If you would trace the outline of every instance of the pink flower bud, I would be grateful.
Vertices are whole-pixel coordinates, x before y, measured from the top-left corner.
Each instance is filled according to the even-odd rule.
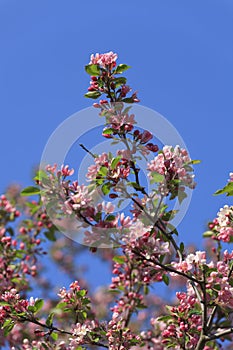
[[[141,136],[141,141],[139,141],[143,144],[147,143],[149,140],[153,138],[153,136],[149,131],[145,130],[145,132],[144,130]]]
[[[99,102],[101,105],[106,104],[109,102],[106,100],[100,100],[100,102]]]

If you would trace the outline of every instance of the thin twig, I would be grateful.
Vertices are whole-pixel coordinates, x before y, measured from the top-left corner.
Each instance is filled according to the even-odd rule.
[[[82,148],[89,154],[94,158],[96,158],[96,155],[94,154],[86,148],[83,144],[79,144],[81,148]]]
[[[188,275],[181,271],[175,269],[169,266],[165,265],[158,261],[154,261],[153,259],[145,257],[144,255],[135,249],[133,249],[132,252],[139,256],[146,261],[153,263],[156,267],[156,265],[162,268],[166,271],[168,271],[179,275],[186,278],[187,279],[195,283],[200,284],[203,282],[201,281],[200,281],[193,277]]]

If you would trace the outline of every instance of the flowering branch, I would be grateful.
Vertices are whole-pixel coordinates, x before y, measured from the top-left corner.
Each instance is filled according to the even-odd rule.
[[[194,251],[178,242],[178,232],[170,223],[178,211],[169,209],[169,203],[177,199],[180,204],[187,196],[187,189],[195,189],[193,165],[199,162],[191,160],[187,151],[179,146],[166,145],[161,149],[153,142],[153,135],[147,130],[137,130],[135,116],[131,111],[132,104],[139,102],[136,92],[131,93],[131,88],[122,74],[130,68],[127,64],[117,64],[117,53],[93,54],[85,70],[90,76],[90,85],[84,97],[94,99],[105,98],[93,104],[105,121],[102,136],[124,146],[115,153],[94,154],[81,143],[80,147],[92,157],[93,163],[87,170],[87,185],[69,179],[75,172],[67,165],[48,165],[44,170],[40,169],[34,178],[36,185],[22,190],[23,197],[40,195],[38,201],[25,200],[18,211],[15,196],[0,198],[0,249],[1,253],[0,264],[1,291],[0,298],[0,321],[4,334],[4,343],[7,339],[12,349],[23,349],[84,350],[83,346],[100,347],[116,350],[159,349],[218,350],[224,340],[232,343],[233,277],[233,253],[222,249],[222,243],[233,243],[233,207],[226,205],[217,213],[217,217],[209,224],[209,230],[203,234],[210,241],[209,258],[206,251]],[[30,287],[29,275],[36,281],[46,295],[51,286],[40,280],[39,258],[45,253],[41,245],[44,239],[51,239],[54,259],[62,265],[72,268],[72,278],[76,275],[74,251],[67,242],[56,240],[56,226],[66,231],[82,231],[84,238],[83,243],[87,245],[112,267],[112,285],[87,297],[87,289],[82,288],[76,280],[70,284],[70,289],[62,288],[59,293],[60,303],[52,299],[43,304],[43,299],[27,298]],[[150,292],[154,284],[163,282],[173,292],[173,288],[181,288],[182,292],[176,292],[176,300],[169,305],[162,299]],[[153,187],[151,192],[146,190],[137,161],[143,156],[147,161],[147,174]],[[233,176],[231,172],[227,185],[215,194],[233,195]],[[120,214],[112,200],[119,200],[118,207],[125,199],[130,199],[130,209]],[[113,245],[118,249],[112,250],[96,250],[100,248]],[[98,196],[101,191],[107,200],[100,201]],[[22,216],[18,227],[10,227]],[[46,206],[44,211],[41,198]],[[27,321],[27,327],[22,326]]]

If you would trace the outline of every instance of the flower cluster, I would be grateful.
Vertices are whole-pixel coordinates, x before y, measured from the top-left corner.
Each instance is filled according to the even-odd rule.
[[[121,322],[124,320],[119,320],[119,316],[118,312],[114,312],[113,315],[112,319],[108,324],[108,329],[106,335],[106,336],[108,340],[108,346],[109,350],[127,350],[132,348],[132,346],[138,343],[140,344],[141,342],[141,338],[139,335],[135,335],[130,329],[130,328],[124,326],[124,322]]]
[[[75,281],[71,283],[69,287],[70,288],[67,292],[67,290],[65,287],[61,288],[58,294],[58,295],[62,300],[64,302],[68,304],[70,304],[74,303],[74,298],[76,298],[76,296],[79,296],[79,293],[76,292],[78,292],[82,289],[81,288],[78,282],[79,281]],[[83,293],[84,295],[86,294],[84,293]]]
[[[22,215],[3,194],[0,203],[0,253],[1,251],[0,264],[1,292],[9,291],[12,287],[17,287],[18,291],[24,290],[28,287],[27,275],[36,276],[38,272],[36,262],[39,255],[44,254],[44,250],[41,246],[41,239],[40,234],[45,229],[52,232],[54,228],[50,220],[41,207],[41,204],[35,201],[28,202],[26,207],[19,210],[24,210],[24,218],[18,225],[18,229],[15,233],[10,224]],[[12,285],[12,279],[15,283]]]
[[[112,67],[116,66],[116,61],[118,57],[117,54],[110,51],[110,52],[102,54],[97,53],[94,55],[93,53],[91,56],[89,64],[99,65],[100,66],[103,68],[108,68],[108,66],[112,66]]]
[[[121,151],[125,158],[133,160],[133,156],[138,152],[139,152],[145,156],[152,152],[157,152],[159,148],[155,143],[149,142],[154,136],[147,130],[141,132],[137,129],[132,132],[136,123],[134,114],[129,114],[130,107],[125,108],[124,103],[120,102],[114,103],[103,102],[103,101],[99,104],[95,104],[95,107],[101,108],[100,116],[106,118],[106,126],[103,131],[102,135],[106,138],[113,138],[115,142],[123,142],[127,149]],[[127,141],[126,137],[132,136],[131,140]]]
[[[128,160],[119,156],[115,158],[111,157],[110,154],[104,153],[99,156],[95,158],[95,165],[93,165],[88,168],[87,177],[90,181],[94,181],[97,180],[97,182],[101,182],[103,178],[110,182],[114,185],[118,183],[121,179],[125,179],[129,176],[130,172],[130,165]]]
[[[194,270],[196,271],[196,268],[201,265],[206,264],[206,252],[202,251],[198,251],[194,253],[196,254],[190,254],[183,260],[177,263],[178,262],[172,262],[172,266],[173,266],[175,270],[183,272],[185,272],[185,273],[189,271]]]
[[[110,99],[110,102],[126,102],[132,103],[139,102],[139,99],[137,97],[137,93],[135,92],[129,97],[126,95],[132,90],[131,87],[126,84],[127,80],[125,77],[115,77],[119,74],[121,74],[130,67],[124,64],[121,64],[117,66],[116,62],[117,58],[117,54],[112,52],[108,52],[108,53],[92,55],[89,64],[85,67],[86,71],[91,77],[90,85],[88,91],[85,95],[85,97],[95,99],[99,97],[103,94],[106,94],[106,97]],[[102,100],[98,103],[95,103],[93,107],[102,108],[105,103],[107,103],[107,100]]]
[[[162,321],[164,320],[166,324],[166,328],[162,332],[162,343],[165,345],[174,346],[174,349],[180,349],[184,348],[191,349],[195,349],[198,342],[200,333],[202,329],[202,319],[201,314],[200,305],[196,296],[194,292],[190,294],[183,292],[177,292],[176,294],[178,301],[178,305],[170,308],[169,312],[169,316],[165,316],[160,318],[159,320]]]
[[[94,331],[98,326],[98,325],[94,320],[92,321],[86,321],[85,323],[81,324],[82,323],[77,323],[72,330],[72,338],[68,339],[70,340],[69,346],[70,344],[71,350],[73,350],[77,349],[77,345],[79,345],[90,342],[91,335],[89,339],[89,337],[88,335]]]
[[[30,342],[28,338],[27,340],[26,338],[25,338],[22,343],[22,350],[33,350],[35,349],[40,350],[44,350],[44,346],[41,341],[32,340],[34,341]],[[11,347],[11,350],[15,350],[18,348],[14,347]]]
[[[233,207],[231,206],[225,205],[217,214],[217,216],[213,221],[209,223],[209,227],[212,232],[212,238],[221,241],[228,243],[233,241]]]
[[[0,210],[1,214],[0,221],[0,231],[3,235],[4,233],[4,224],[8,221],[13,221],[18,217],[20,216],[20,212],[14,207],[6,197],[5,195],[1,195],[0,198]],[[4,212],[4,216],[3,214]]]
[[[223,308],[233,309],[233,290],[232,283],[233,281],[232,270],[233,252],[224,251],[223,260],[215,262],[211,261],[207,264],[206,257],[206,253],[202,251],[198,251],[194,254],[189,254],[186,259],[182,261],[177,263],[173,261],[172,265],[175,271],[179,271],[186,274],[191,272],[193,277],[197,280],[201,280],[204,278],[206,282],[206,297],[208,297],[208,305],[221,305],[222,309]],[[176,272],[170,274],[173,276],[176,276]]]
[[[130,114],[122,109],[123,110],[120,110],[116,111],[116,106],[112,106],[112,104],[104,104],[101,110],[100,116],[105,116],[106,120],[106,126],[103,131],[103,136],[106,138],[113,138],[113,136],[117,135],[121,135],[131,132],[134,127],[136,123],[134,114]],[[123,104],[121,104],[120,107],[122,106],[123,108]]]
[[[71,217],[72,215],[76,217],[76,219],[82,222],[84,217],[86,213],[91,207],[93,200],[90,191],[88,187],[84,185],[79,185],[77,181],[71,181],[68,177],[74,174],[74,170],[66,166],[62,165],[60,169],[58,169],[56,164],[52,166],[48,165],[45,172],[41,170],[36,178],[39,185],[40,185],[42,198],[43,201],[46,206],[47,214],[52,218],[54,222],[61,223],[61,225],[64,221],[64,225],[69,225],[69,221],[67,224],[64,220],[65,216],[66,217]]]
[[[159,189],[161,194],[165,196],[171,193],[171,198],[177,197],[178,191],[182,191],[186,187],[193,189],[195,186],[193,170],[191,166],[192,162],[186,150],[176,145],[174,149],[172,146],[164,146],[162,151],[148,164],[148,168],[149,172],[148,175],[153,182],[160,182]],[[157,174],[161,175],[161,178],[159,175],[159,178]]]
[[[123,258],[116,259],[117,262],[114,264],[113,273],[118,276],[112,278],[112,283],[110,287],[112,289],[120,289],[123,285],[127,288],[131,286],[132,281],[131,268],[127,267],[134,264],[135,273],[133,282],[136,286],[136,284],[148,285],[154,282],[162,281],[163,276],[164,272],[158,265],[156,267],[156,261],[158,262],[162,257],[169,253],[169,242],[163,242],[159,239],[152,236],[150,236],[150,232],[148,232],[143,235],[140,232],[141,237],[136,240],[128,242],[124,249],[127,259],[124,260]],[[140,264],[140,270],[138,269]]]
[[[84,185],[80,185],[79,186],[77,182],[74,182],[69,188],[69,190],[74,190],[73,195],[69,196],[69,198],[65,201],[64,205],[65,210],[67,214],[71,214],[72,212],[79,213],[80,211],[84,211],[87,210],[92,202],[92,198],[87,187]]]
[[[0,299],[1,306],[0,307],[0,325],[3,326],[6,320],[12,317],[14,319],[13,320],[17,320],[28,312],[30,308],[30,306],[34,306],[34,305],[36,301],[32,298],[28,300],[21,298],[19,294],[16,289],[12,288],[12,289],[1,294]],[[14,323],[14,321],[11,324],[13,329]]]

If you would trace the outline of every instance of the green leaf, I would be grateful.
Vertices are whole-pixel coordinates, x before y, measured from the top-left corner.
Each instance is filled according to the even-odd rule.
[[[30,196],[40,194],[40,189],[36,187],[32,186],[30,186],[26,188],[21,191],[21,195],[24,196]]]
[[[41,205],[37,205],[39,206],[34,206],[34,208],[32,208],[30,212],[31,212],[32,216],[33,215],[38,212],[39,209],[41,209]]]
[[[214,234],[212,231],[206,231],[203,233],[203,237],[206,238],[212,237]]]
[[[0,301],[0,306],[9,306],[10,304],[9,303],[4,301]]]
[[[102,191],[104,195],[110,194],[109,193],[111,189],[111,183],[109,182],[104,184],[103,184],[101,188]]]
[[[122,113],[122,115],[124,115],[128,113],[132,107],[133,106],[130,106],[126,107]]]
[[[3,329],[7,327],[8,325],[9,327],[9,323],[10,325],[13,321],[10,319],[6,319],[2,327]]]
[[[228,196],[233,196],[233,182],[229,182],[225,187],[222,188],[224,189],[220,189],[214,193],[214,195],[225,194]]]
[[[99,178],[101,179],[96,179],[96,185],[99,186],[103,184],[104,180],[103,178]]]
[[[57,200],[51,200],[47,203],[46,204],[46,210],[48,211],[52,209],[52,210],[57,207]]]
[[[41,170],[40,170],[38,172],[37,170],[36,176],[32,179],[36,181],[36,180],[40,181],[44,179],[48,179],[48,176],[45,171]]]
[[[36,311],[36,310],[35,306],[29,305],[27,309],[29,311],[33,313],[37,312]]]
[[[58,337],[58,334],[53,332],[54,333],[50,333],[52,334],[50,335],[53,340],[56,341],[57,341]]]
[[[67,303],[65,302],[59,302],[56,306],[57,309],[62,309],[67,306]]]
[[[5,321],[2,327],[4,330],[4,336],[6,337],[14,327],[15,323],[14,325],[14,321],[8,319],[8,320]]]
[[[127,81],[127,79],[123,77],[118,77],[120,78],[116,78],[115,77],[114,82],[116,86],[117,87],[121,85],[125,85]]]
[[[143,310],[147,308],[147,306],[143,304],[139,304],[138,306],[137,304],[137,309],[142,310]]]
[[[45,237],[50,241],[54,241],[52,242],[56,241],[56,237],[54,231],[52,230],[53,231],[48,231],[44,232]]]
[[[173,317],[170,315],[165,315],[160,317],[159,316],[158,321],[164,321],[164,322],[168,321]]]
[[[151,174],[152,178],[150,182],[151,182],[151,184],[155,183],[159,183],[164,181],[164,175],[160,174],[156,172],[152,172]]]
[[[147,295],[149,294],[149,287],[146,285],[145,284],[143,290],[144,288],[144,294]]]
[[[99,98],[101,96],[101,92],[97,91],[90,91],[88,92],[84,95],[87,99],[88,98],[96,99]]]
[[[162,263],[164,259],[165,255],[160,255],[159,260],[160,263]]]
[[[35,302],[34,306],[35,310],[34,312],[36,313],[36,312],[40,311],[40,308],[41,310],[44,304],[44,300],[42,299],[37,299]]]
[[[108,215],[106,219],[106,221],[114,221],[116,217],[114,216],[116,215]]]
[[[98,212],[94,217],[95,221],[98,222],[100,221],[102,217],[102,213],[100,212]]]
[[[89,64],[91,65],[86,65],[85,68],[85,70],[89,75],[94,76],[99,76],[101,72],[99,66],[94,64]]]
[[[115,74],[120,74],[129,69],[130,67],[131,69],[131,67],[125,64],[119,64],[116,69],[114,73]]]
[[[98,175],[105,176],[106,176],[108,172],[108,168],[104,166],[101,166],[98,172]]]
[[[84,297],[86,294],[87,293],[86,290],[83,289],[77,292],[77,296]]]
[[[54,313],[52,313],[54,312],[50,313],[48,317],[47,316],[46,324],[49,328],[52,324],[53,322]]]
[[[117,204],[117,206],[119,209],[122,204],[123,202],[124,204],[125,199],[120,199]]]
[[[127,185],[128,186],[132,186],[136,191],[140,191],[144,189],[145,188],[141,186],[135,182],[127,182],[126,186]]]
[[[167,221],[172,220],[175,216],[177,214],[178,210],[171,210],[167,212],[164,212],[163,217],[162,215],[162,220]]]
[[[118,294],[121,292],[119,290],[111,289],[107,291],[109,292],[107,293],[114,294]]]
[[[178,236],[179,234],[177,230],[174,226],[169,223],[168,225],[167,223],[167,229],[169,229],[171,234],[174,234]]]
[[[181,204],[183,200],[187,197],[187,194],[183,191],[179,191],[178,194],[178,200],[180,204]]]
[[[169,278],[165,273],[162,277],[162,279],[166,285],[169,285]]]
[[[180,244],[180,252],[183,253],[184,251],[184,243],[182,241]]]
[[[83,298],[82,301],[82,305],[86,305],[90,304],[90,299],[86,298]]]
[[[127,103],[134,103],[134,99],[131,97],[127,98],[122,99],[122,102]]]
[[[121,156],[119,156],[117,157],[112,159],[111,165],[111,169],[114,170],[121,159]]]
[[[218,195],[226,193],[225,188],[221,189],[220,189],[215,192],[214,195]]]
[[[201,310],[196,309],[198,308],[195,308],[191,309],[188,313],[189,316],[194,315],[201,315],[202,314]]]
[[[125,263],[125,259],[124,256],[114,256],[113,259],[113,261],[119,264],[124,264]]]
[[[35,308],[35,312],[38,312],[43,307],[44,301],[43,299],[37,299],[35,302],[34,306]]]
[[[213,286],[213,289],[219,291],[221,290],[221,288],[220,284],[217,284]]]
[[[193,164],[197,164],[201,163],[201,160],[193,160],[189,163]]]
[[[105,135],[108,135],[113,133],[114,130],[112,128],[108,128],[108,129],[103,130],[103,132],[101,132]]]
[[[86,320],[87,316],[87,312],[86,311],[82,311],[82,315],[85,320]]]

